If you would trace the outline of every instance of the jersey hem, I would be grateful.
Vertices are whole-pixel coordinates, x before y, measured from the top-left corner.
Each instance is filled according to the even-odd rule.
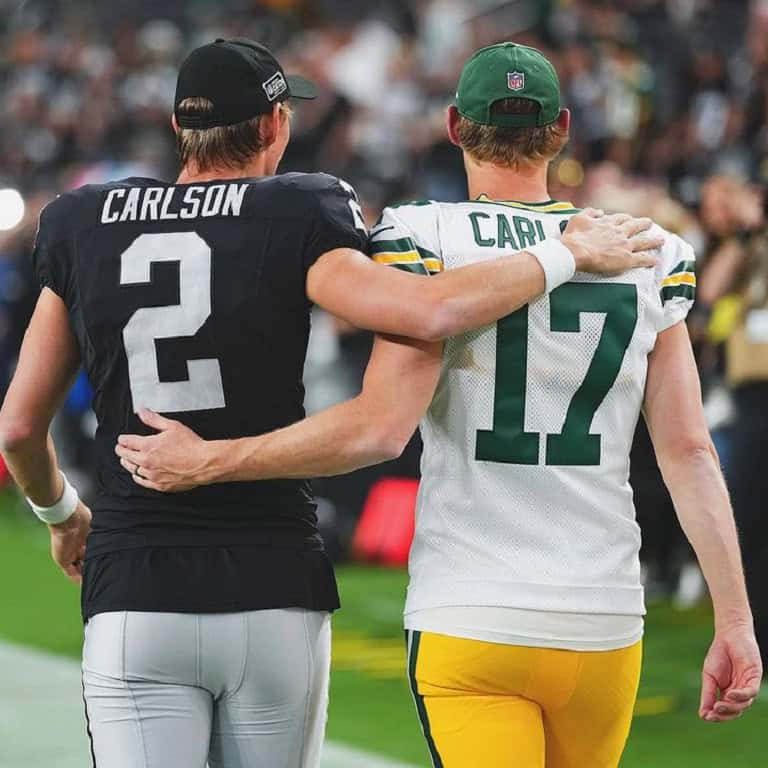
[[[453,582],[442,580],[419,583],[409,587],[405,609],[405,616],[417,611],[447,607],[501,607],[532,610],[543,610],[570,613],[634,615],[645,616],[644,593],[643,586],[616,588],[569,585],[524,584],[513,582],[473,581],[463,582]]]
[[[581,639],[573,640],[562,638],[548,638],[518,635],[469,629],[461,629],[441,627],[428,621],[405,621],[404,626],[405,631],[416,631],[445,636],[503,645],[564,650],[579,652],[591,652],[612,651],[630,647],[635,645],[643,639],[643,630],[628,637],[590,640]]]

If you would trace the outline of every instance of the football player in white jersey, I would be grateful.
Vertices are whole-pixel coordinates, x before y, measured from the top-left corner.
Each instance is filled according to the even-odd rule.
[[[405,617],[411,686],[434,765],[449,768],[612,768],[618,765],[630,727],[639,678],[644,607],[638,555],[640,539],[629,481],[629,451],[641,410],[647,420],[661,468],[681,522],[702,566],[714,604],[715,636],[703,668],[700,717],[710,722],[737,718],[757,696],[762,672],[743,578],[737,535],[726,489],[704,419],[698,377],[685,324],[695,291],[694,254],[688,243],[666,232],[656,267],[606,278],[563,268],[564,261],[545,263],[537,298],[499,322],[439,344],[378,337],[360,396],[281,431],[237,441],[205,443],[183,426],[147,412],[143,419],[160,433],[150,438],[123,436],[117,449],[127,469],[143,468],[136,482],[160,490],[179,490],[210,482],[336,474],[398,454],[420,419],[424,451]],[[536,49],[505,43],[477,51],[465,65],[448,119],[449,138],[463,150],[471,200],[453,204],[424,201],[388,208],[371,234],[372,259],[426,276],[557,240],[576,209],[548,198],[547,166],[567,141],[570,116],[560,105],[559,80],[549,61]]]

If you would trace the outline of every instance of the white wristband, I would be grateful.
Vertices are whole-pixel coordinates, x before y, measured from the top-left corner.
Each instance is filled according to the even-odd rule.
[[[541,243],[525,249],[536,257],[545,272],[546,289],[547,293],[567,282],[574,276],[576,269],[575,258],[572,253],[559,239],[546,239]]]
[[[64,482],[64,489],[61,497],[55,504],[49,507],[40,506],[36,504],[27,497],[27,500],[35,514],[40,520],[50,525],[60,524],[66,521],[75,511],[79,502],[79,497],[77,491],[70,483],[62,471],[61,475]]]

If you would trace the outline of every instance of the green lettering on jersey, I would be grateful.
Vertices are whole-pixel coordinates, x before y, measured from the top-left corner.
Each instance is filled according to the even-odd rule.
[[[493,238],[484,238],[480,230],[480,219],[490,219],[491,216],[482,212],[473,212],[468,215],[472,226],[474,239],[477,245],[481,247],[493,247],[497,244]]]
[[[571,401],[561,433],[547,436],[546,461],[547,465],[599,465],[601,456],[601,435],[589,432],[594,416],[616,380],[635,329],[638,315],[637,287],[633,284],[568,283],[553,292],[551,303],[550,329],[554,332],[581,332],[581,312],[606,313],[603,330],[584,380]]]
[[[497,241],[498,247],[510,247],[514,250],[520,250],[514,238],[508,219],[505,214],[497,214],[498,236],[498,240]]]
[[[550,294],[550,332],[580,332],[581,312],[601,313],[605,315],[602,333],[584,379],[571,400],[561,433],[546,435],[546,465],[595,466],[601,462],[601,435],[590,433],[595,414],[616,380],[635,329],[638,316],[637,287],[632,284],[585,283],[566,283]],[[478,430],[476,441],[476,460],[515,464],[537,464],[541,434],[525,431],[525,404],[527,387],[528,307],[526,306],[497,322],[497,348],[493,430]]]
[[[529,246],[536,245],[536,236],[533,222],[526,217],[520,216],[514,216],[513,220],[518,239],[520,249],[524,249]]]
[[[535,223],[536,229],[538,236],[538,242],[542,242],[546,237],[543,227],[542,222],[537,218],[534,223]]]
[[[476,451],[475,456],[477,460],[505,463],[536,465],[539,459],[540,433],[525,432],[524,425],[527,376],[528,310],[526,305],[497,323],[496,366],[493,430],[478,430],[476,438]]]

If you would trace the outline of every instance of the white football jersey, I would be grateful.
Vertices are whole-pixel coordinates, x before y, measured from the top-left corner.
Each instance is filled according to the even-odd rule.
[[[494,324],[452,339],[445,344],[441,377],[432,403],[420,426],[424,447],[406,613],[442,607],[494,606],[545,611],[633,615],[645,613],[638,555],[640,540],[629,479],[629,453],[643,401],[648,359],[658,333],[687,317],[696,287],[692,247],[667,232],[657,269],[638,269],[610,279],[580,272],[569,282]],[[553,202],[534,205],[481,200],[458,203],[419,202],[388,208],[371,234],[371,256],[377,261],[424,275],[495,258],[560,235],[575,210],[569,203]]]

